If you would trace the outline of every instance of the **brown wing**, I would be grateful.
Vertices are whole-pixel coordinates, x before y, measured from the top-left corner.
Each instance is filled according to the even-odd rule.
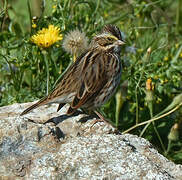
[[[101,90],[108,80],[108,76],[106,68],[108,59],[106,54],[95,51],[93,52],[88,52],[82,61],[80,66],[78,67],[80,68],[79,71],[81,72],[80,77],[79,87],[77,91],[76,95],[68,111],[68,115],[69,114],[73,113],[76,109],[81,107],[85,105],[88,101],[92,100],[93,97],[93,100]]]
[[[68,94],[72,92],[76,91],[79,85],[80,77],[81,74],[80,67],[82,63],[82,61],[88,52],[87,51],[82,54],[82,55],[77,58],[76,62],[71,65],[67,70],[54,90],[48,95],[47,99],[53,99],[55,97],[59,97],[65,94]],[[64,102],[67,103],[69,102]]]
[[[78,57],[77,61],[70,66],[62,77],[59,84],[56,87],[48,96],[44,97],[36,103],[26,109],[20,114],[21,116],[28,113],[32,110],[40,106],[51,103],[59,101],[55,99],[61,98],[63,96],[65,96],[70,93],[74,91],[75,91],[76,88],[78,88],[78,83],[79,85],[78,78],[80,75],[78,70],[80,65],[82,61],[82,59],[87,53],[88,52],[84,52],[81,56]],[[65,103],[69,103],[68,102],[63,100],[62,102],[60,99],[60,104],[57,111],[61,109],[64,105]]]

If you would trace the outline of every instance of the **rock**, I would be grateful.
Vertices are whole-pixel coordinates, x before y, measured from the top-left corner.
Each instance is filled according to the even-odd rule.
[[[162,179],[182,179],[182,165],[177,165],[168,160],[156,151],[149,142],[134,135],[127,134],[123,135],[117,134],[115,129],[106,122],[99,122],[92,126],[94,119],[90,119],[87,115],[79,113],[72,116],[66,116],[65,113],[68,107],[66,105],[60,112],[56,112],[57,108],[56,104],[48,106],[43,106],[26,115],[20,117],[19,114],[33,103],[27,103],[23,104],[14,104],[10,106],[0,107],[0,180],[3,179],[50,179],[54,180],[63,179],[94,179],[119,179],[125,180],[136,179]]]

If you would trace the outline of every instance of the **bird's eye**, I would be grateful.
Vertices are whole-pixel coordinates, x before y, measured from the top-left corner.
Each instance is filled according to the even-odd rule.
[[[110,41],[112,41],[114,40],[110,37],[106,38]]]

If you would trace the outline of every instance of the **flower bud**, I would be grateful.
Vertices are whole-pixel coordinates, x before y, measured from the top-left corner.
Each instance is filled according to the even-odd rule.
[[[153,101],[154,97],[153,92],[154,88],[154,84],[152,83],[152,79],[150,78],[148,78],[146,82],[146,92],[145,90],[146,95],[145,99],[147,103]]]
[[[176,122],[172,127],[168,136],[168,140],[175,141],[177,141],[179,138],[179,126]]]
[[[144,63],[148,62],[150,58],[151,51],[151,47],[150,46],[147,50],[147,51],[143,57],[144,58],[142,58]]]

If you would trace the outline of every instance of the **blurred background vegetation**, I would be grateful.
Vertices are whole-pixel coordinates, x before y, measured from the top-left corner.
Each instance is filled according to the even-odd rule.
[[[49,55],[47,58],[47,65],[44,59],[44,55],[41,48],[34,44],[30,40],[31,36],[43,28],[47,28],[51,24],[60,28],[60,33],[64,36],[71,30],[78,29],[83,32],[85,32],[90,40],[96,33],[100,31],[105,24],[116,24],[121,30],[126,43],[121,55],[123,70],[121,84],[116,95],[105,105],[100,109],[106,118],[110,119],[113,124],[122,132],[135,125],[153,118],[160,117],[157,121],[133,128],[130,132],[141,136],[147,139],[163,154],[169,159],[177,163],[182,163],[182,130],[182,110],[181,106],[182,96],[182,0],[158,0],[154,1],[150,0],[126,0],[86,0],[44,0],[40,1],[34,0],[0,0],[0,106],[16,103],[33,101],[46,95],[46,89],[51,90],[51,88],[72,60],[72,55],[66,52],[62,47],[62,41],[59,41],[47,49]]]

